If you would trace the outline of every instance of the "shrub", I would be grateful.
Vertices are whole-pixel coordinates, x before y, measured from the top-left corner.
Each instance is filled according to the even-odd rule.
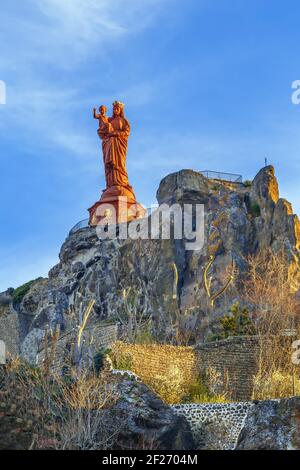
[[[261,214],[261,210],[259,205],[256,201],[252,201],[250,205],[250,213],[251,213],[253,217],[259,217]]]
[[[149,379],[148,384],[160,397],[165,403],[172,404],[176,404],[181,403],[186,392],[186,386],[185,382],[184,377],[179,368],[175,366],[171,366],[166,374],[160,375],[154,375],[153,378]]]
[[[250,318],[248,308],[241,308],[239,302],[238,303],[233,304],[230,310],[230,315],[226,315],[220,319],[221,331],[221,338],[226,338],[230,336],[254,335],[256,331],[255,330],[255,326]]]
[[[12,296],[13,302],[19,304],[27,293],[28,293],[33,284],[38,280],[36,279],[34,280],[32,280],[20,286],[13,291]]]
[[[207,341],[210,342],[216,341],[228,338],[228,337],[237,336],[252,335],[256,334],[256,329],[254,324],[250,317],[249,312],[247,308],[241,308],[239,302],[233,304],[228,315],[226,315],[219,319],[219,324],[218,331],[212,334],[207,337]]]
[[[244,184],[245,187],[251,187],[252,185],[252,181],[250,180],[245,180],[243,184]]]
[[[102,348],[96,353],[93,359],[93,364],[96,374],[99,374],[103,367],[105,362],[105,356],[109,354],[110,350],[106,348]]]
[[[293,376],[293,371],[290,371],[283,368],[273,369],[273,370],[270,374],[266,374],[264,370],[260,371],[254,378],[253,398],[261,400],[268,399],[273,399],[281,397],[287,397],[293,395],[293,393],[298,397],[300,393],[300,379],[295,375]]]
[[[228,401],[221,378],[221,374],[216,371],[213,367],[209,367],[203,375],[198,377],[189,387],[188,394],[184,398],[185,403],[224,403]]]
[[[1,405],[5,404],[5,407],[1,406],[0,448],[32,449],[85,450],[112,449],[117,441],[122,427],[125,423],[124,418],[116,417],[113,408],[119,397],[115,383],[108,380],[104,373],[100,377],[91,372],[82,370],[79,376],[75,368],[67,378],[50,373],[42,368],[32,367],[16,358],[0,370],[0,389]]]
[[[201,395],[195,395],[193,398],[192,403],[226,403],[229,401],[228,400],[225,395],[219,394],[220,395],[203,394]]]
[[[114,369],[121,370],[132,370],[132,358],[130,354],[127,354],[122,352],[118,352],[115,348],[111,357],[113,366]]]

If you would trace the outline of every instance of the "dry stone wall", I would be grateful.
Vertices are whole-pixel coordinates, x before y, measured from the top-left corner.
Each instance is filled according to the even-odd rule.
[[[257,336],[250,336],[246,337],[233,337],[225,340],[202,344],[196,347],[196,352],[198,360],[198,368],[205,371],[209,367],[214,368],[220,375],[222,388],[229,393],[230,398],[238,401],[251,399],[253,387],[253,379],[257,372],[258,367],[259,349],[259,343]]]
[[[1,316],[0,327],[0,340],[4,341],[6,347],[6,351],[7,355],[16,356],[20,354],[21,332],[19,320],[19,317],[17,313],[10,313]]]
[[[84,344],[83,351],[84,359],[87,361],[92,361],[96,353],[102,349],[105,349],[109,347],[117,340],[118,330],[117,324],[103,326],[99,325],[93,326],[92,330],[87,328],[83,335]],[[60,373],[64,367],[70,364],[71,357],[73,356],[75,337],[74,332],[70,332],[62,336],[61,336],[57,343],[53,359],[51,362],[51,369],[53,373]],[[40,365],[45,361],[45,349],[41,349],[37,357],[37,364]]]
[[[252,399],[253,379],[257,371],[259,352],[258,338],[250,337],[235,337],[220,341],[208,343],[194,347],[180,347],[168,345],[160,345],[156,344],[148,345],[129,344],[118,342],[114,349],[128,363],[126,368],[130,368],[134,372],[146,383],[150,383],[155,376],[168,376],[177,369],[184,378],[183,382],[190,384],[209,369],[213,369],[219,375],[218,384],[218,390],[213,391],[221,394],[225,392],[230,399],[240,401]]]
[[[194,439],[197,444],[197,448],[201,449],[218,450],[232,450],[236,447],[238,439],[247,417],[248,412],[251,406],[251,402],[243,402],[239,403],[219,403],[197,404],[184,404],[171,406],[178,416],[184,416],[189,423]]]
[[[128,344],[120,341],[113,347],[113,356],[116,362],[117,369],[119,365],[118,360],[123,361],[127,368],[137,374],[140,379],[146,383],[150,383],[156,376],[164,376],[168,377],[177,371],[183,378],[183,382],[189,383],[197,377],[197,363],[195,354],[192,347],[178,347],[170,345],[148,344],[143,345],[135,344]]]

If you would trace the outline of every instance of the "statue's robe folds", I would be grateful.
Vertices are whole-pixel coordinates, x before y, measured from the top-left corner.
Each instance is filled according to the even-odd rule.
[[[125,196],[130,200],[135,201],[135,197],[133,189],[129,183],[126,167],[126,158],[129,134],[130,134],[130,126],[128,121],[122,117],[113,117],[108,119],[113,129],[112,132],[100,129],[98,131],[99,136],[102,140],[103,159],[105,168],[106,188],[102,196],[101,200],[117,196]]]

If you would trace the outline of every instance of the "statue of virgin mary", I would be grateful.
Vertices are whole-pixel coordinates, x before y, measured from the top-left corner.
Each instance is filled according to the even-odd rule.
[[[109,125],[105,126],[100,126],[98,130],[98,134],[102,141],[103,160],[105,169],[106,188],[102,195],[102,200],[116,196],[126,196],[131,201],[135,202],[136,198],[133,189],[129,183],[128,178],[128,174],[126,168],[126,160],[128,140],[130,133],[130,125],[124,114],[124,104],[116,100],[113,104],[113,116],[107,119]]]
[[[135,219],[145,216],[146,212],[144,208],[137,202],[133,188],[129,183],[126,167],[126,161],[128,141],[130,133],[130,125],[124,114],[124,104],[117,100],[113,104],[113,113],[112,117],[106,117],[106,106],[99,107],[100,114],[96,115],[96,109],[94,109],[94,118],[99,119],[99,123],[98,134],[102,142],[103,161],[105,172],[106,187],[102,194],[101,199],[97,202],[89,209],[90,215],[90,225],[96,225],[99,223],[105,223],[108,219],[103,216],[102,212],[108,214],[114,212],[116,223],[129,221]]]

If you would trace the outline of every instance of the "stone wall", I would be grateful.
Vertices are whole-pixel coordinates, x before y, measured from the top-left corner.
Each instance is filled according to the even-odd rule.
[[[10,314],[1,315],[0,324],[0,340],[3,340],[6,346],[6,353],[14,357],[20,354],[20,344],[21,340],[20,338],[21,332],[19,320],[19,317],[17,313],[8,313]]]
[[[111,346],[117,339],[118,333],[118,329],[117,325],[114,324],[110,325],[95,325],[91,328],[86,329],[83,335],[84,346],[83,347],[83,356],[86,362],[92,361],[96,353]],[[73,356],[75,337],[74,332],[69,332],[68,334],[62,335],[58,341],[56,346],[53,360],[51,362],[51,370],[55,373],[60,373],[64,366],[69,365],[70,361]],[[45,350],[41,349],[37,357],[37,364],[40,365],[45,361]]]
[[[239,436],[247,418],[247,414],[251,406],[251,402],[243,402],[241,403],[219,403],[197,404],[185,404],[172,406],[175,413],[186,418],[189,424],[198,449],[217,450],[232,450],[236,447]]]
[[[205,370],[209,367],[214,368],[220,375],[220,381],[224,390],[228,392],[231,399],[238,400],[247,400],[251,399],[253,387],[253,378],[257,372],[259,352],[259,345],[257,337],[252,336],[246,337],[234,337],[223,340],[200,345],[195,348],[197,354],[199,370]]]
[[[242,401],[252,399],[253,378],[257,371],[259,349],[257,337],[248,337],[235,337],[220,341],[208,343],[194,347],[181,347],[155,344],[147,345],[135,345],[119,342],[115,345],[114,354],[119,354],[129,364],[125,367],[133,371],[146,383],[150,383],[157,376],[169,375],[177,368],[184,377],[184,382],[190,384],[209,369],[213,369],[218,374],[217,387],[214,392],[222,394],[226,392],[229,399]]]
[[[194,440],[198,449],[219,450],[300,450],[300,397],[291,397],[278,399],[236,403],[185,404],[171,406],[177,415],[184,416],[190,425]]]
[[[116,363],[116,368],[121,367],[118,363],[118,356],[124,362],[125,366],[136,374],[141,380],[147,384],[151,383],[154,378],[160,376],[166,376],[168,377],[177,371],[183,378],[183,382],[190,384],[198,375],[197,364],[197,359],[194,351],[192,347],[179,347],[170,345],[148,344],[142,345],[119,342],[114,345],[112,356]]]
[[[6,363],[6,346],[4,342],[5,341],[0,340],[0,365],[2,365]]]

